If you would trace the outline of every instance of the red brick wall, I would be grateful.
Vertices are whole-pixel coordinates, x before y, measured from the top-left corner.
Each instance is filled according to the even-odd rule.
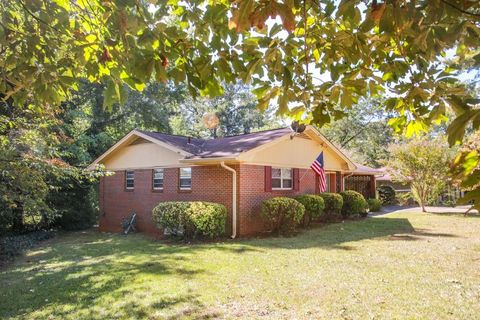
[[[264,222],[261,217],[261,204],[263,200],[277,196],[292,196],[298,194],[308,193],[315,194],[315,173],[310,169],[299,169],[299,175],[300,179],[298,191],[288,190],[273,190],[269,192],[265,192],[265,171],[264,166],[248,165],[240,165],[240,181],[239,204],[239,222],[240,226],[239,235],[251,235],[265,230]]]
[[[101,231],[122,232],[121,223],[122,219],[128,216],[133,212],[137,212],[137,226],[139,231],[155,235],[162,235],[153,223],[151,213],[153,208],[161,201],[191,201],[195,200],[208,201],[224,204],[228,209],[227,233],[231,233],[231,196],[232,174],[219,166],[200,166],[192,168],[192,191],[178,190],[179,168],[164,168],[164,191],[152,191],[152,169],[135,170],[135,187],[133,191],[124,189],[124,171],[118,171],[114,175],[102,178],[100,182],[100,217],[99,226]]]
[[[228,209],[227,234],[231,234],[231,206],[232,174],[219,166],[199,166],[192,168],[192,190],[187,192],[178,190],[178,168],[166,168],[164,172],[164,188],[162,192],[152,191],[152,169],[135,170],[135,187],[133,191],[125,190],[124,185],[124,171],[118,171],[112,176],[102,178],[100,182],[100,204],[101,208],[100,221],[100,231],[121,232],[121,220],[135,211],[138,215],[137,226],[139,231],[159,236],[162,234],[153,223],[151,215],[152,210],[160,201],[191,200],[210,201],[224,204]],[[247,165],[232,166],[237,172],[237,234],[243,236],[258,233],[264,230],[264,223],[261,217],[261,204],[263,200],[277,196],[290,196],[306,193],[314,194],[316,189],[316,178],[314,172],[310,169],[299,169],[299,190],[279,190],[265,191],[265,166]]]

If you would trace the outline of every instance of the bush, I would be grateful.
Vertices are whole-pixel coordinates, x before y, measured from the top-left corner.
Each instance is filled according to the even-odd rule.
[[[325,204],[323,198],[317,195],[304,194],[306,195],[300,195],[293,198],[305,206],[305,212],[302,223],[305,228],[310,224],[312,220],[318,219],[323,213],[324,207],[325,209]]]
[[[87,188],[75,187],[77,188],[66,189],[49,196],[50,203],[51,207],[55,208],[58,217],[54,220],[54,226],[59,227],[65,230],[80,230],[90,228],[96,223],[98,214],[98,207],[96,201],[99,197],[93,187]]]
[[[39,242],[51,238],[56,234],[52,231],[48,230],[39,230],[41,231],[36,231],[25,234],[8,236],[0,238],[0,261],[7,261],[20,254],[25,250],[31,248]]]
[[[400,206],[404,206],[415,205],[416,202],[415,201],[411,192],[402,192],[396,194],[396,198],[395,200]]]
[[[303,217],[305,212],[305,208],[303,204],[294,199],[286,197],[275,197],[263,201],[262,206],[262,215],[269,225],[272,232],[279,234],[287,235],[295,231],[296,224],[299,224]]]
[[[191,202],[189,210],[189,219],[192,223],[195,233],[205,237],[214,238],[221,235],[225,232],[225,227],[227,215],[227,210],[225,206],[220,204],[207,202]]]
[[[160,202],[153,210],[152,215],[154,221],[159,228],[164,229],[169,234],[175,236],[179,236],[185,239],[193,239],[199,236],[203,237],[214,238],[220,236],[225,232],[225,228],[227,213],[225,206],[215,203],[195,201],[193,202]]]
[[[367,202],[363,196],[363,195],[355,191],[351,190],[347,190],[340,193],[343,199],[343,203],[342,212],[343,217],[347,217],[355,215],[367,216],[367,210],[368,206]]]
[[[383,206],[384,205],[390,205],[395,204],[396,200],[396,193],[395,189],[391,186],[387,185],[382,185],[377,188],[378,194],[379,194],[379,198]]]
[[[381,210],[382,205],[380,200],[375,198],[372,198],[367,200],[369,210],[371,211],[369,212],[377,212]]]
[[[334,220],[339,218],[341,214],[341,210],[343,206],[343,199],[341,195],[336,193],[322,193],[318,195],[323,198],[325,207],[324,210],[325,214],[324,216],[325,220]]]

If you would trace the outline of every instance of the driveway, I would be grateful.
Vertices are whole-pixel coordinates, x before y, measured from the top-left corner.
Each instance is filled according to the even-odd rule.
[[[398,206],[392,205],[394,206],[386,206],[382,208],[381,212],[376,212],[371,214],[371,216],[375,216],[387,214],[394,212],[421,212],[421,207],[417,206]],[[427,206],[426,208],[428,213],[464,213],[471,207],[469,206],[443,207],[443,206]],[[478,214],[478,210],[471,210],[468,214]]]

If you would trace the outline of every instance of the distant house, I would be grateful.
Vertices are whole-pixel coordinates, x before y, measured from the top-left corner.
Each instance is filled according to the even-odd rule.
[[[100,182],[100,230],[115,232],[121,231],[121,220],[134,212],[138,215],[137,227],[141,231],[152,234],[160,234],[152,221],[151,211],[160,201],[191,200],[211,201],[224,204],[228,210],[227,230],[234,237],[254,234],[265,230],[260,214],[262,200],[276,196],[292,196],[298,194],[319,192],[319,179],[309,167],[314,160],[323,150],[327,180],[327,192],[339,192],[345,189],[356,189],[368,198],[375,196],[375,169],[355,164],[313,127],[308,126],[302,134],[294,133],[290,128],[284,128],[209,140],[137,130],[133,130],[91,164],[89,168],[93,168],[98,164],[103,164],[113,175],[102,178]]]

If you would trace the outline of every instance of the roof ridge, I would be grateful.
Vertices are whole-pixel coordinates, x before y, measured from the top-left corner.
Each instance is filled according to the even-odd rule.
[[[207,140],[205,139],[192,136],[188,136],[176,134],[173,134],[156,131],[152,131],[139,129],[135,129],[135,130],[146,134],[151,133],[165,135],[174,137],[187,138],[185,139],[192,138],[200,140]]]
[[[218,138],[225,138],[236,137],[248,135],[260,133],[272,131],[275,131],[283,129],[287,129],[289,127],[281,127],[279,128],[272,129],[268,129],[252,132],[239,134],[226,136],[220,137]]]
[[[215,138],[210,138],[204,139],[206,138],[200,138],[192,136],[188,136],[176,134],[165,133],[157,131],[151,131],[139,129],[134,129],[143,133],[152,133],[166,135],[175,137],[188,138],[193,138],[199,140],[206,141],[222,139],[227,138],[243,136],[261,133],[271,131],[275,131],[290,128],[288,127],[281,127],[279,128],[272,129],[268,129],[252,132],[239,134],[226,136]]]

